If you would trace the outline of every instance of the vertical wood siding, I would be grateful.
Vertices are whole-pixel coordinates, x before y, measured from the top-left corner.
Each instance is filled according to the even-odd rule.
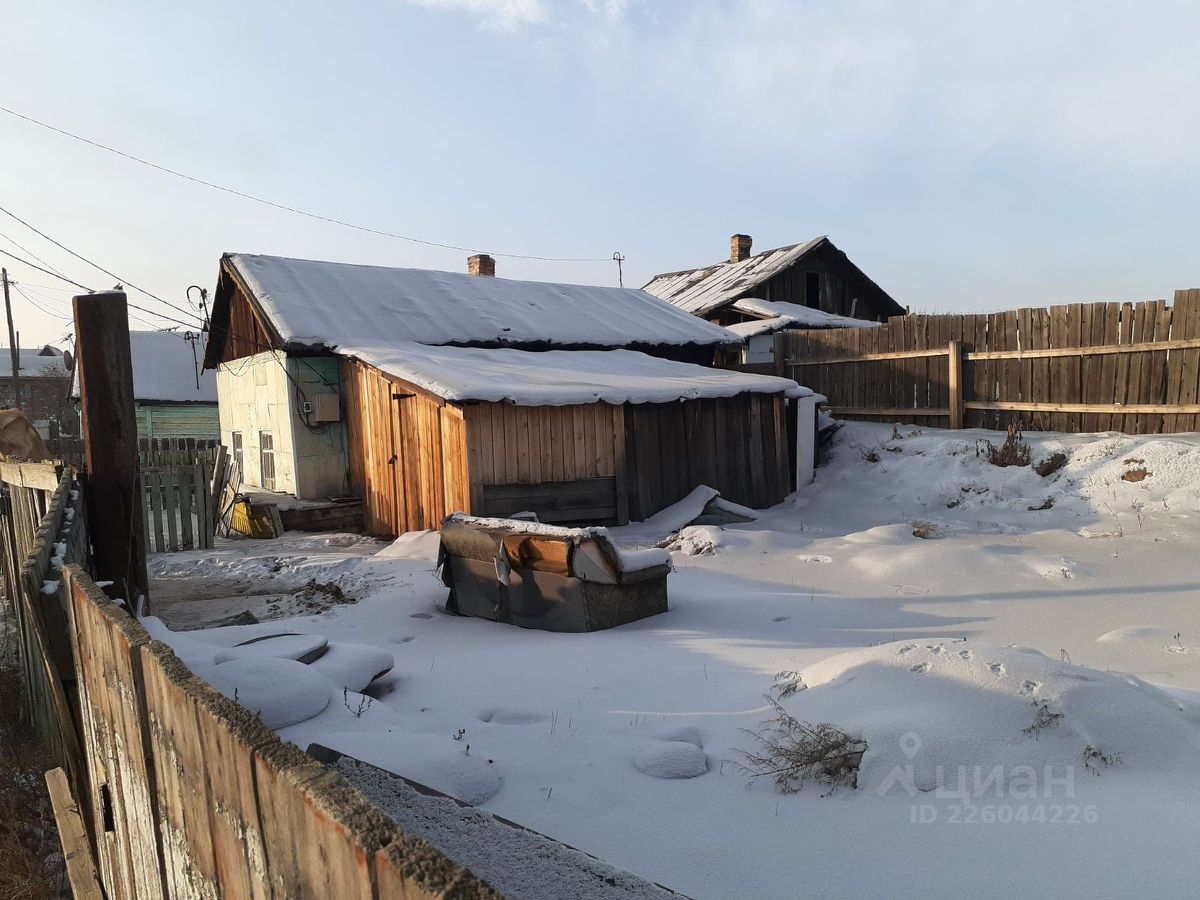
[[[760,509],[782,501],[791,490],[790,459],[785,401],[782,395],[744,394],[734,398],[690,401],[684,403],[633,405],[624,406],[626,483],[631,520],[643,519],[686,496],[694,487],[704,484],[719,490],[727,500]]]
[[[346,407],[351,484],[355,492],[363,499],[365,529],[372,534],[393,535],[412,530],[438,528],[445,515],[457,511],[471,512],[467,430],[461,409],[411,392],[376,369],[348,359],[342,365]]]

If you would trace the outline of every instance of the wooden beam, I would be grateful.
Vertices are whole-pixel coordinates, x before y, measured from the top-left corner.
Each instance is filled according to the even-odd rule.
[[[973,352],[965,354],[965,358],[969,360],[1025,359],[1086,356],[1194,349],[1200,349],[1200,338],[1189,338],[1121,345],[1108,345],[1084,347],[1068,347],[1034,350],[1016,350]]]
[[[924,358],[948,355],[947,348],[934,349],[886,352],[863,354],[852,357],[812,359],[787,359],[785,364],[793,366],[808,366],[863,362],[887,360]]]
[[[77,296],[73,299],[82,430],[85,443],[87,477],[85,492],[97,578],[114,583],[106,591],[115,599],[124,599],[132,610],[137,610],[139,597],[148,596],[139,457],[126,294],[122,291],[109,291]]]
[[[843,407],[836,404],[830,404],[836,414],[856,415],[889,417],[893,416],[898,417],[948,417],[952,414],[950,408],[879,408],[857,407]],[[963,403],[964,407],[970,407],[971,403]]]
[[[63,852],[68,878],[75,900],[104,900],[104,894],[101,887],[92,851],[77,803],[73,796],[63,768],[55,768],[46,772],[45,776]]]
[[[948,381],[949,427],[953,429],[963,428],[964,411],[962,403],[962,347],[960,341],[952,340],[948,346]]]
[[[1006,401],[966,401],[962,405],[968,409],[1016,411],[1029,411],[1095,413],[1147,414],[1200,414],[1200,404],[1164,404],[1042,403]]]
[[[58,486],[61,476],[62,466],[49,462],[0,462],[0,482],[10,485],[54,492]]]

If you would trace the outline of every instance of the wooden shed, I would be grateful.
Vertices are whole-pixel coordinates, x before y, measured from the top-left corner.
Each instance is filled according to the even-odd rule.
[[[412,347],[404,348],[346,348],[355,357],[343,360],[351,483],[363,500],[367,530],[380,535],[437,527],[444,516],[457,511],[490,517],[530,511],[548,523],[621,524],[642,519],[685,497],[696,485],[710,485],[732,501],[760,509],[778,503],[793,489],[787,404],[808,392],[788,380],[712,369],[653,358],[629,351],[526,351]],[[537,372],[537,383],[518,380],[531,368]]]

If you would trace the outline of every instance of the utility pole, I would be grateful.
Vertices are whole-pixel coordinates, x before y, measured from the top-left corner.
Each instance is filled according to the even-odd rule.
[[[16,340],[11,306],[9,281],[6,268],[0,268],[0,279],[3,283],[3,291],[7,320],[10,347],[12,370],[13,398],[13,408],[19,409],[21,405],[19,378],[19,351]]]
[[[86,465],[85,496],[98,579],[114,582],[106,591],[110,597],[125,599],[132,614],[139,612],[139,599],[148,597],[144,540],[144,526],[126,294],[116,290],[77,296],[73,300],[81,416]],[[141,611],[149,612],[148,600],[144,602]]]

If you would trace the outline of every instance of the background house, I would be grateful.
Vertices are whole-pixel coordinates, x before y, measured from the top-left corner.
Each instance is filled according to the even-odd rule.
[[[17,380],[13,376],[11,351],[8,347],[0,348],[0,407],[11,407],[15,406],[16,390],[15,381],[19,380],[20,405],[44,439],[77,434],[78,420],[69,394],[72,361],[70,354],[50,345],[18,352]]]
[[[742,362],[771,362],[772,340],[765,336],[786,328],[854,327],[864,322],[878,323],[893,315],[903,315],[906,311],[825,236],[752,255],[752,238],[738,233],[730,238],[730,257],[727,261],[703,267],[656,275],[645,287],[646,291],[690,313],[732,329],[748,342]]]
[[[133,373],[133,386],[139,438],[216,440],[220,435],[215,373],[199,371],[202,336],[194,333],[167,331],[131,331],[129,335]],[[71,396],[76,402],[79,397],[77,376],[72,382]]]
[[[218,369],[222,439],[242,457],[244,482],[311,500],[351,493],[362,498],[368,530],[381,535],[437,526],[447,512],[511,513],[532,508],[546,521],[620,522],[649,515],[705,482],[739,502],[762,506],[780,501],[792,488],[787,404],[807,392],[790,381],[697,366],[738,338],[639,290],[496,279],[490,257],[473,257],[468,267],[478,275],[352,265],[260,256],[223,256],[205,365]]]

